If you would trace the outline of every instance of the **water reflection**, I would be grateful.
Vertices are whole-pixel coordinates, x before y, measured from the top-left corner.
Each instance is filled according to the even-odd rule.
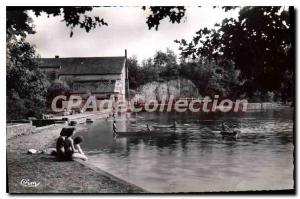
[[[164,127],[171,124],[175,118],[178,123],[175,134],[165,137],[147,137],[115,138],[112,133],[112,121],[100,120],[89,126],[87,132],[78,133],[84,136],[83,150],[87,151],[91,163],[119,177],[141,186],[150,191],[157,192],[183,192],[253,190],[288,189],[293,188],[293,125],[292,110],[244,113],[237,113],[223,114],[219,113],[209,114],[197,114],[185,113],[181,114],[151,113],[142,113],[137,115],[117,117],[117,126],[122,131],[128,130],[133,131],[144,129],[146,125],[157,126],[156,130],[167,131],[175,131]],[[242,133],[237,140],[223,139],[219,132],[221,125],[221,121],[225,121],[233,127],[240,129]]]

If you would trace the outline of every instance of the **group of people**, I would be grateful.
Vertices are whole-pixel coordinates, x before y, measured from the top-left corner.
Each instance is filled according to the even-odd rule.
[[[56,155],[59,161],[67,161],[77,159],[81,159],[85,161],[88,159],[85,155],[80,146],[80,142],[81,144],[83,142],[83,138],[81,136],[75,137],[73,140],[72,136],[75,134],[76,128],[74,127],[68,127],[62,129],[56,143]]]
[[[116,124],[116,119],[115,121],[114,119],[112,128],[114,133],[116,133],[118,130]],[[153,132],[153,128],[148,125],[150,124],[146,124],[146,129],[143,131],[150,133],[152,130]],[[177,123],[174,119],[173,125],[172,123],[171,128],[175,128],[176,130],[177,124]]]

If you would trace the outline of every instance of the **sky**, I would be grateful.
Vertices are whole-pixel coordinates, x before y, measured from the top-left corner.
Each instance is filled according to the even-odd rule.
[[[86,34],[85,29],[75,28],[73,37],[70,37],[70,29],[62,21],[62,17],[48,17],[44,14],[37,18],[31,13],[29,13],[33,20],[35,25],[36,34],[29,35],[26,40],[35,45],[38,53],[42,57],[53,57],[58,54],[61,57],[95,57],[118,56],[123,56],[126,48],[128,52],[128,57],[136,56],[140,62],[144,59],[151,57],[159,50],[165,51],[168,47],[172,50],[179,56],[178,45],[173,41],[176,39],[186,39],[189,41],[199,29],[205,27],[212,28],[215,23],[219,23],[226,17],[238,17],[238,10],[234,10],[229,12],[225,12],[219,8],[214,9],[211,7],[186,7],[186,14],[183,20],[180,24],[172,24],[168,19],[164,19],[161,23],[158,30],[153,29],[149,30],[145,20],[150,13],[149,10],[145,11],[138,7],[100,7],[93,10],[89,15],[103,17],[108,26],[98,27]]]

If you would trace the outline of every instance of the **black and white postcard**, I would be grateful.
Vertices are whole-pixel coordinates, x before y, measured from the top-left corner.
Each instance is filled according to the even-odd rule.
[[[290,6],[65,6],[40,7],[11,5],[6,7],[6,160],[7,192],[11,194],[20,193],[120,193],[124,194],[157,193],[161,194],[190,193],[295,193],[295,75],[295,8]]]

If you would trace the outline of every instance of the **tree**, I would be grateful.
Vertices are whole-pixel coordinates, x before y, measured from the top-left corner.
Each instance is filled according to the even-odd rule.
[[[226,67],[221,66],[212,61],[211,62],[195,61],[193,62],[182,62],[180,66],[180,76],[184,77],[191,80],[195,84],[198,89],[199,93],[203,96],[209,96],[213,97],[214,95],[218,95],[221,97],[227,97],[234,98],[238,97],[241,93],[238,88],[244,83],[239,80],[239,71],[235,70],[232,62],[227,63]]]
[[[154,56],[143,61],[142,65],[140,67],[136,58],[137,57],[129,58],[127,63],[129,71],[130,88],[135,89],[141,85],[155,81],[166,81],[181,78],[185,78],[191,80],[196,86],[199,92],[204,96],[208,95],[212,97],[215,95],[219,95],[222,97],[228,97],[235,98],[242,94],[240,88],[243,83],[244,82],[239,79],[240,71],[236,70],[233,61],[223,61],[223,65],[219,65],[213,61],[196,60],[187,62],[183,61],[179,64],[177,62],[177,58],[174,52],[167,48],[166,52],[161,51],[157,51]]]
[[[147,58],[149,59],[143,60],[142,65],[142,69],[144,76],[143,84],[154,81],[159,81],[159,73],[158,73],[156,68],[154,67],[153,60],[152,58]]]
[[[29,15],[28,16],[28,11],[32,11],[37,17],[44,13],[52,17],[63,16],[63,22],[71,29],[70,33],[70,37],[72,37],[74,32],[73,31],[75,27],[84,28],[88,32],[98,27],[104,26],[108,26],[108,24],[102,17],[98,16],[89,16],[88,13],[92,11],[96,7],[88,6],[69,6],[67,7],[7,7],[7,11],[6,20],[7,27],[13,30],[13,34],[18,35],[26,36],[26,34],[33,34],[35,33],[33,21]],[[161,20],[168,17],[170,22],[175,23],[175,22],[180,23],[182,19],[185,15],[185,8],[182,6],[155,6],[145,7],[145,6],[141,8],[144,10],[149,10],[151,14],[147,18],[146,22],[149,29],[153,28],[154,26],[157,31]]]
[[[48,82],[45,74],[40,71],[36,59],[37,58],[35,50],[30,44],[24,41],[24,38],[18,39],[11,37],[7,36],[6,63],[6,70],[7,90],[6,98],[7,102],[7,119],[20,119],[32,116],[36,117],[40,117],[45,107],[45,98],[47,90]]]
[[[141,67],[138,63],[137,57],[132,57],[127,60],[128,71],[129,77],[129,85],[130,89],[135,89],[139,86],[143,84],[142,83],[144,79],[144,74]]]
[[[63,21],[67,27],[71,27],[70,36],[71,38],[75,27],[84,28],[86,32],[87,32],[100,26],[106,26],[108,25],[103,18],[96,16],[91,17],[87,13],[93,10],[94,7],[7,7],[6,23],[7,27],[6,31],[7,35],[7,89],[7,119],[17,119],[32,116],[40,117],[45,108],[45,104],[48,82],[45,75],[39,70],[37,60],[36,62],[37,55],[33,46],[32,46],[24,40],[28,34],[33,34],[35,33],[33,21],[27,13],[31,10],[37,17],[44,13],[52,17],[63,16]],[[153,21],[157,21],[154,24],[166,17],[170,15],[170,20],[174,23],[174,16],[176,19],[176,7],[171,9],[161,7],[156,9],[149,8],[154,11],[154,18],[149,17],[147,21],[149,28],[152,28]],[[66,86],[56,81],[54,85],[53,83],[48,90],[47,99],[53,98],[54,95],[67,90]],[[136,71],[137,78],[135,77],[136,83],[134,80],[132,75],[131,77],[132,81],[131,86],[135,87],[143,80],[141,71],[136,67],[136,63],[132,59],[132,67],[130,67],[131,72]],[[157,10],[162,10],[164,14],[161,17]],[[177,19],[175,21],[179,22],[181,20]],[[152,71],[150,73],[154,74]]]
[[[182,19],[185,15],[185,12],[186,10],[184,6],[150,6],[149,9],[152,14],[148,15],[146,23],[148,24],[149,29],[154,28],[154,26],[157,31],[160,24],[160,21],[164,19],[165,18],[169,18],[169,21],[172,23],[180,23]],[[145,6],[141,8],[145,10],[146,10],[146,7]]]
[[[181,56],[203,59],[213,60],[221,66],[224,60],[232,60],[235,64],[236,68],[241,71],[241,78],[245,80],[244,88],[250,98],[257,90],[263,93],[274,91],[276,95],[280,95],[284,100],[291,99],[292,95],[293,58],[291,34],[291,15],[293,11],[292,7],[288,10],[281,7],[244,7],[240,10],[238,19],[224,19],[221,25],[216,24],[214,29],[203,28],[198,31],[192,41],[188,42],[184,39],[176,42],[180,44]]]
[[[48,102],[47,106],[48,108],[51,107],[51,103],[55,97],[60,95],[69,96],[70,88],[67,82],[59,80],[54,80],[50,85],[47,90],[47,94],[46,101]]]
[[[154,66],[157,72],[161,78],[167,79],[177,78],[177,77],[179,74],[177,60],[177,58],[173,50],[167,49],[166,52],[161,51],[157,51],[155,55],[153,60]]]
[[[51,17],[63,16],[63,20],[68,28],[69,26],[71,30],[70,35],[71,38],[73,34],[73,29],[77,27],[84,28],[88,32],[93,29],[94,29],[98,26],[105,26],[109,25],[103,19],[98,16],[91,17],[85,14],[93,10],[93,7],[88,7],[86,6],[82,7],[78,7],[73,7],[7,7],[7,14],[6,19],[7,25],[7,29],[13,30],[12,34],[26,36],[26,34],[33,34],[35,33],[33,21],[28,14],[28,11],[32,11],[37,17],[44,13],[48,15],[48,17],[53,16]]]
[[[154,58],[149,58],[143,61],[142,64],[142,71],[144,75],[144,79],[143,83],[146,83],[154,81],[162,81],[177,78],[178,74],[179,74],[178,67],[176,60],[177,59],[175,54],[172,50],[168,49],[167,48],[166,52],[161,51],[157,51],[153,57]]]

